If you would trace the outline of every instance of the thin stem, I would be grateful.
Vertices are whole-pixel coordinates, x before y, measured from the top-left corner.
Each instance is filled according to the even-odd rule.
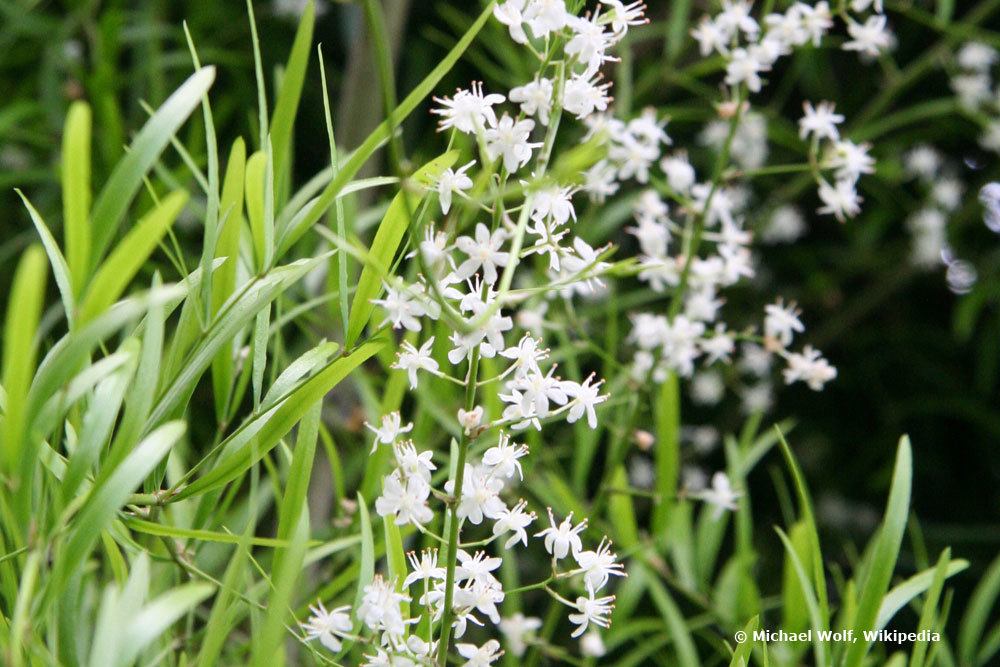
[[[458,448],[453,496],[450,503],[449,520],[449,531],[447,545],[444,608],[438,654],[438,660],[441,667],[446,667],[454,613],[453,604],[459,536],[459,519],[457,512],[463,489],[465,463],[472,438],[463,431]],[[476,389],[479,367],[479,348],[474,348],[470,358],[465,399],[465,410],[469,411],[475,407]]]

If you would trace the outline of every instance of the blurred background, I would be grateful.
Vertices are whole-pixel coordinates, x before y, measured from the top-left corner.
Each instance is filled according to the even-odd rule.
[[[813,213],[818,204],[813,186],[782,175],[755,179],[748,214],[755,229],[768,230],[776,205],[794,204],[803,217],[792,242],[761,244],[759,277],[752,286],[727,294],[726,313],[742,313],[752,323],[775,293],[798,302],[809,331],[805,342],[817,346],[839,368],[839,377],[822,393],[776,386],[763,398],[730,377],[720,378],[733,392],[715,404],[702,393],[685,400],[684,423],[726,433],[740,429],[748,402],[770,403],[762,424],[793,418],[790,437],[817,500],[828,552],[851,561],[853,544],[870,533],[882,511],[897,440],[903,432],[912,437],[915,459],[914,508],[925,544],[912,540],[902,561],[952,545],[954,555],[972,560],[971,570],[954,582],[961,594],[972,586],[1000,547],[1000,237],[985,226],[976,193],[984,183],[1000,178],[997,156],[979,147],[980,124],[957,105],[949,81],[953,53],[970,37],[1000,46],[1000,2],[952,3],[953,27],[944,28],[934,2],[886,2],[898,45],[888,58],[860,66],[855,56],[830,49],[800,54],[777,69],[755,108],[766,116],[770,159],[777,164],[801,159],[794,126],[804,100],[836,99],[851,138],[873,142],[879,172],[862,180],[865,212],[845,225]],[[59,217],[58,170],[60,135],[67,105],[76,98],[89,99],[95,113],[93,181],[100,184],[146,117],[192,70],[181,21],[186,21],[202,61],[220,69],[211,94],[218,133],[227,145],[238,135],[255,144],[257,104],[247,11],[243,0],[114,0],[79,2],[0,0],[0,274],[2,307],[16,256],[36,235],[12,188],[23,188],[56,228]],[[697,0],[649,1],[652,23],[634,31],[614,79],[617,112],[626,117],[652,104],[671,120],[666,131],[704,169],[712,160],[701,133],[715,114],[710,102],[718,96],[719,66],[700,58],[687,32],[707,6]],[[320,0],[315,40],[323,44],[338,142],[351,149],[382,119],[377,80],[359,6]],[[404,94],[434,66],[482,6],[476,0],[386,0],[385,8],[400,94]],[[919,145],[932,146],[945,157],[944,175],[958,198],[945,227],[952,269],[939,262],[914,264],[911,216],[926,205],[928,188],[906,174],[906,156]],[[443,95],[475,78],[496,90],[506,89],[531,76],[499,25],[491,23],[437,92]],[[311,65],[297,122],[294,171],[299,184],[327,165],[328,159],[318,67]],[[273,80],[291,45],[302,1],[254,2],[266,72]],[[773,455],[751,483],[761,529],[780,520],[779,456]],[[441,143],[427,111],[414,113],[404,126],[404,142],[414,162],[439,153]],[[628,203],[607,208],[584,237],[621,244],[620,258],[635,254],[635,240],[620,230],[628,218]],[[191,258],[198,256],[201,231],[179,225],[178,239]],[[186,146],[203,146],[200,115],[183,129]],[[723,460],[718,449],[699,458],[710,470]],[[378,159],[368,166],[369,175],[387,171]],[[354,201],[349,215],[376,203]],[[168,168],[182,170],[181,160],[173,154]]]

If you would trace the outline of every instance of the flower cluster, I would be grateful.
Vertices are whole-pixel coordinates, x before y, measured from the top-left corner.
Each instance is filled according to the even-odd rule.
[[[826,0],[812,5],[802,2],[793,3],[784,13],[772,13],[763,17],[763,25],[751,15],[752,3],[748,0],[722,0],[722,10],[714,16],[705,16],[691,34],[698,43],[702,57],[716,52],[726,59],[725,83],[732,87],[745,86],[750,93],[760,92],[764,84],[763,75],[770,71],[779,58],[791,54],[794,49],[808,44],[819,46],[823,38],[834,26],[833,14]],[[855,0],[840,15],[844,17],[849,38],[841,47],[847,51],[855,51],[865,56],[874,57],[892,46],[893,39],[887,28],[881,1]],[[873,8],[876,13],[867,15]]]
[[[904,169],[906,176],[914,181],[922,196],[922,202],[919,208],[909,216],[906,223],[912,237],[911,261],[915,266],[926,269],[944,266],[949,287],[957,293],[967,292],[976,281],[976,272],[971,263],[956,256],[948,241],[947,234],[948,219],[957,212],[962,203],[966,185],[956,176],[956,171],[939,151],[928,145],[918,145],[904,155]]]
[[[982,126],[983,130],[980,139],[980,145],[987,150],[1000,154],[1000,81],[994,81],[992,71],[1000,60],[1000,55],[994,47],[978,42],[971,42],[963,45],[958,51],[955,58],[955,69],[950,78],[951,86],[961,106],[972,119]]]
[[[590,550],[584,545],[589,522],[548,512],[549,526],[531,533],[537,515],[516,492],[528,446],[514,442],[514,433],[558,419],[598,428],[598,408],[609,399],[594,373],[577,380],[560,377],[544,342],[545,314],[551,299],[598,294],[610,265],[604,259],[609,248],[595,248],[576,234],[577,212],[572,198],[585,185],[546,174],[555,136],[562,121],[570,117],[587,122],[593,137],[593,119],[610,107],[609,85],[600,71],[630,27],[645,22],[643,4],[603,0],[582,17],[568,12],[563,0],[505,0],[494,7],[494,18],[507,27],[512,39],[536,55],[540,66],[531,80],[501,95],[477,81],[447,97],[435,98],[439,130],[450,134],[450,145],[468,146],[472,157],[442,165],[424,181],[427,199],[410,223],[415,232],[410,268],[383,283],[384,295],[372,301],[384,314],[383,324],[403,334],[393,368],[405,373],[412,389],[425,389],[421,382],[447,382],[462,386],[467,400],[458,413],[450,476],[438,468],[434,451],[418,448],[413,426],[395,411],[366,426],[374,435],[374,450],[391,448],[393,467],[384,477],[374,509],[385,521],[418,530],[426,545],[408,555],[408,571],[402,576],[375,575],[352,616],[350,608],[315,606],[304,633],[336,652],[346,639],[368,643],[368,664],[444,664],[458,655],[465,666],[488,666],[505,652],[522,655],[542,622],[519,614],[503,618],[498,607],[508,594],[497,575],[506,551],[519,548],[545,550],[551,567],[546,579],[521,588],[542,591],[564,606],[586,656],[604,652],[599,630],[609,626],[614,597],[606,590],[612,578],[626,575],[607,537]],[[645,146],[668,141],[660,123],[648,117],[628,124],[629,137]],[[614,165],[615,178],[632,178],[650,167],[621,150],[609,152],[607,165]],[[495,629],[496,634],[482,643],[464,643],[470,626]],[[498,414],[474,399],[481,389],[500,397]],[[487,366],[492,376],[479,377]]]

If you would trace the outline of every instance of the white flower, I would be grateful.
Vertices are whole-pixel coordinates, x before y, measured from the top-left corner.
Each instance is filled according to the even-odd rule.
[[[400,412],[396,411],[387,414],[381,417],[380,424],[377,428],[367,422],[363,422],[365,426],[376,435],[376,439],[372,449],[372,454],[376,449],[378,444],[392,444],[401,434],[409,432],[413,429],[413,424],[409,423],[404,427],[402,424]]]
[[[456,644],[456,650],[467,660],[462,667],[488,667],[499,659],[503,654],[498,640],[490,639],[481,647],[474,646],[476,645],[463,643]]]
[[[725,83],[732,86],[745,84],[750,92],[759,92],[762,87],[762,81],[760,73],[769,69],[769,65],[761,61],[758,54],[752,52],[742,48],[733,49],[726,70]]]
[[[481,524],[484,518],[496,519],[506,507],[498,494],[503,488],[503,482],[469,465],[466,465],[462,493],[457,509],[457,516],[462,519],[466,519],[475,526]]]
[[[643,184],[649,182],[649,169],[660,156],[660,151],[658,147],[639,140],[630,134],[624,134],[621,142],[612,144],[608,152],[608,157],[610,161],[618,165],[618,178],[623,181],[633,178],[638,182]]]
[[[565,225],[570,219],[576,221],[576,215],[572,200],[572,196],[576,189],[572,186],[562,187],[554,184],[534,192],[531,199],[531,218],[536,221],[552,220],[559,226]]]
[[[693,402],[698,405],[716,405],[722,398],[725,391],[725,386],[723,378],[719,372],[712,370],[707,370],[698,373],[693,376],[690,386],[690,393]]]
[[[582,552],[582,544],[579,533],[586,529],[587,523],[586,519],[575,526],[572,523],[572,511],[561,523],[557,524],[551,508],[547,508],[551,526],[534,535],[537,537],[544,537],[544,544],[546,551],[552,555],[554,560],[560,560],[566,557],[572,550],[574,556]]]
[[[839,138],[839,133],[836,126],[844,121],[844,115],[834,113],[835,104],[827,101],[820,102],[815,108],[810,101],[805,101],[803,105],[804,115],[799,121],[799,135],[801,139],[805,139],[811,135],[820,140],[826,138],[836,142]]]
[[[433,452],[429,450],[422,452],[417,452],[415,445],[412,441],[406,441],[394,446],[394,452],[397,466],[404,476],[417,476],[430,483],[432,471],[438,469],[432,461]]]
[[[886,17],[882,15],[876,15],[868,18],[864,24],[851,21],[847,27],[851,40],[844,42],[842,49],[849,51],[856,51],[866,56],[876,57],[883,51],[889,48],[892,43],[892,35],[886,28]]]
[[[511,37],[516,42],[522,44],[528,43],[528,38],[523,28],[524,18],[522,13],[524,9],[525,0],[509,0],[495,6],[493,10],[494,17],[501,23],[507,26]]]
[[[535,520],[536,516],[534,512],[525,512],[527,505],[526,501],[521,500],[512,508],[505,508],[499,512],[493,527],[493,535],[498,536],[508,532],[514,533],[504,544],[504,549],[509,549],[516,543],[520,541],[526,547],[528,538],[525,528]]]
[[[851,0],[851,8],[854,12],[859,13],[866,11],[871,6],[874,4],[874,11],[880,14],[883,13],[883,4],[882,0]]]
[[[430,493],[430,487],[427,481],[417,475],[409,476],[403,479],[395,473],[384,478],[382,495],[376,499],[375,507],[378,514],[383,517],[394,515],[396,525],[404,525],[409,524],[422,525],[433,519],[433,513],[427,505],[427,499]]]
[[[833,187],[825,180],[820,180],[818,194],[824,205],[816,210],[820,213],[832,214],[842,223],[846,217],[855,217],[861,210],[860,203],[862,199],[858,194],[854,182],[847,179],[838,179]]]
[[[608,5],[612,9],[603,17],[606,19],[610,18],[612,30],[617,38],[624,36],[629,26],[643,25],[650,21],[643,16],[646,8],[641,0],[637,0],[626,5],[622,0],[599,0],[603,4]]]
[[[932,147],[925,144],[921,144],[908,151],[904,156],[904,167],[908,174],[913,177],[917,177],[928,181],[933,180],[937,176],[942,164],[942,158],[939,152]]]
[[[468,279],[482,268],[484,281],[491,285],[498,279],[497,267],[505,267],[509,261],[510,253],[500,252],[508,233],[501,227],[491,234],[489,229],[484,223],[477,223],[475,231],[475,239],[467,236],[461,236],[456,238],[455,246],[469,257],[456,268],[455,275],[462,280]]]
[[[765,317],[764,324],[765,336],[776,339],[784,346],[790,345],[793,339],[794,334],[803,332],[805,328],[799,317],[801,311],[795,307],[794,302],[786,306],[780,299],[776,303],[765,306]]]
[[[699,345],[706,355],[705,364],[710,365],[718,361],[729,362],[731,354],[735,351],[735,343],[732,336],[725,331],[725,325],[721,323],[716,325],[715,331],[713,336],[703,338],[699,341]]]
[[[752,386],[747,386],[741,391],[742,407],[743,412],[748,415],[767,412],[773,406],[773,394],[771,384],[765,381]]]
[[[669,187],[682,195],[690,191],[696,180],[696,174],[685,153],[678,153],[674,155],[666,157],[660,162],[660,166],[666,176]]]
[[[701,354],[697,342],[705,330],[705,325],[700,322],[695,322],[683,315],[677,315],[666,327],[663,332],[662,345],[662,353],[664,363],[683,377],[689,377],[693,372],[693,361]]]
[[[469,579],[498,586],[498,581],[492,573],[499,568],[502,563],[502,558],[488,556],[485,551],[477,551],[473,556],[460,548],[457,553],[459,563],[455,572],[456,581],[461,582]]]
[[[787,357],[788,366],[783,372],[786,384],[791,384],[796,381],[802,381],[815,391],[821,391],[826,383],[836,378],[837,374],[837,369],[829,364],[827,360],[822,357],[820,352],[807,345],[801,354],[797,353],[790,353]]]
[[[491,576],[489,580],[481,580],[471,579],[466,584],[455,591],[455,605],[460,608],[473,609],[488,616],[494,624],[500,623],[500,615],[496,605],[504,599],[505,595],[499,581]]]
[[[789,243],[795,241],[805,233],[805,221],[798,209],[790,205],[783,205],[774,210],[769,217],[766,225],[760,234],[760,240],[767,244]]]
[[[955,178],[951,177],[944,177],[935,181],[931,189],[931,198],[944,209],[948,211],[955,211],[961,204],[965,188],[962,182]]]
[[[875,160],[867,153],[871,147],[869,143],[856,144],[848,140],[837,141],[834,147],[833,155],[830,161],[830,165],[836,168],[835,176],[839,179],[856,181],[863,174],[870,174],[874,172],[875,166]]]
[[[583,634],[591,623],[602,628],[608,628],[610,624],[610,618],[614,605],[615,596],[608,596],[595,598],[593,589],[588,589],[588,597],[581,596],[577,598],[575,606],[579,613],[569,614],[568,617],[572,624],[579,626],[570,635],[575,638]]]
[[[608,395],[600,395],[599,393],[603,380],[590,384],[595,376],[591,374],[583,383],[568,381],[564,382],[562,387],[566,394],[573,399],[566,419],[567,423],[575,423],[586,413],[588,425],[592,429],[597,429],[597,419],[595,406],[608,400]]]
[[[322,645],[333,652],[339,652],[342,647],[341,639],[348,636],[351,632],[353,626],[349,612],[351,606],[343,606],[327,611],[322,602],[318,601],[316,605],[310,607],[311,615],[307,622],[302,625],[307,640],[319,639]]]
[[[606,585],[610,576],[626,576],[623,565],[617,562],[617,555],[611,551],[612,543],[605,537],[601,541],[597,549],[593,551],[582,551],[574,556],[580,568],[584,571],[584,578],[588,589],[598,591]]]
[[[519,459],[528,454],[528,446],[521,444],[511,443],[509,436],[505,433],[501,433],[499,441],[497,445],[486,450],[483,456],[483,464],[492,468],[495,475],[509,479],[516,472],[521,480],[523,477],[523,471]]]
[[[403,588],[406,589],[413,584],[419,581],[429,582],[433,580],[445,581],[446,577],[446,569],[438,566],[438,553],[437,549],[424,549],[418,558],[416,552],[412,551],[407,554],[412,570],[403,583]]]
[[[543,626],[541,619],[534,617],[527,617],[518,611],[510,617],[501,619],[499,626],[499,630],[506,640],[508,648],[513,655],[519,657],[523,656],[527,647],[526,638],[530,637]]]
[[[611,83],[596,84],[593,79],[585,76],[574,76],[565,82],[563,92],[563,108],[568,112],[573,114],[579,119],[583,119],[597,111],[606,111],[611,98],[606,94]]]
[[[400,603],[404,601],[409,601],[409,597],[397,592],[393,584],[385,581],[381,575],[376,574],[372,582],[364,587],[362,601],[357,611],[358,618],[370,629],[375,632],[385,632],[394,637],[401,638],[405,631],[405,625],[413,621],[403,619]]]
[[[477,406],[467,411],[462,408],[459,409],[457,415],[459,423],[463,428],[466,435],[471,434],[473,430],[477,429],[482,422],[484,414],[484,408],[481,406]]]
[[[706,57],[714,51],[717,51],[722,54],[728,54],[728,43],[730,35],[716,22],[706,16],[701,21],[697,27],[691,30],[691,34],[699,44],[699,49],[701,57]]]
[[[528,141],[531,132],[534,128],[534,121],[527,119],[516,121],[505,113],[501,119],[485,131],[486,151],[492,161],[502,156],[504,166],[508,172],[512,173],[530,160],[532,149],[541,146],[541,143],[533,143]]]
[[[974,73],[957,75],[951,78],[950,83],[951,88],[959,98],[959,102],[964,108],[974,111],[981,105],[989,101],[991,94],[991,81],[989,75],[985,73]]]
[[[487,123],[492,126],[496,124],[496,116],[492,106],[504,102],[505,96],[497,94],[484,94],[481,82],[472,82],[469,90],[459,89],[453,98],[433,98],[443,107],[430,110],[435,114],[439,115],[443,118],[439,123],[439,130],[445,130],[453,127],[457,130],[464,133],[475,133],[484,129]]]
[[[997,50],[990,46],[979,42],[966,43],[957,53],[957,62],[963,69],[981,72],[988,72],[993,65],[998,61],[998,54]]]
[[[539,361],[548,357],[548,350],[540,347],[540,341],[527,334],[519,342],[517,346],[512,346],[501,352],[501,356],[511,360],[516,377],[524,377],[531,373],[540,373]]]
[[[599,632],[595,630],[591,630],[583,635],[580,641],[580,646],[581,654],[587,657],[598,658],[606,654],[606,648]]]
[[[530,0],[527,8],[524,13],[524,17],[536,38],[544,37],[550,33],[558,31],[567,25],[571,17],[566,9],[564,0]]]
[[[714,507],[713,520],[718,520],[725,510],[735,511],[738,507],[737,500],[742,494],[733,490],[728,477],[724,472],[716,472],[712,478],[712,487],[699,492],[693,496],[702,500]]]
[[[599,22],[600,17],[599,12],[593,16],[593,20],[579,17],[572,17],[569,23],[573,30],[573,36],[564,47],[565,54],[575,57],[576,61],[585,65],[587,75],[595,73],[605,61],[614,59],[605,53],[611,45],[615,35],[604,32],[604,28]]]
[[[808,34],[813,46],[819,46],[823,36],[833,25],[832,15],[828,4],[825,0],[812,6],[798,1],[795,6],[798,11],[802,26]]]
[[[605,160],[601,160],[584,173],[583,190],[588,193],[592,201],[603,203],[607,197],[614,195],[620,187],[616,179],[618,171],[614,165]]]
[[[426,315],[435,320],[439,315],[439,309],[436,303],[426,299],[423,294],[423,285],[408,287],[403,285],[397,286],[383,284],[386,296],[382,299],[372,299],[371,303],[381,306],[385,310],[387,315],[382,325],[391,322],[395,330],[401,327],[411,331],[420,331],[422,325],[418,319]]]
[[[519,103],[521,111],[526,115],[533,116],[537,114],[539,120],[543,126],[547,126],[549,122],[549,116],[553,95],[553,82],[549,79],[542,77],[534,80],[522,86],[516,87],[511,90],[508,96],[511,102]]]
[[[443,171],[437,179],[436,190],[439,196],[439,200],[441,208],[443,214],[447,214],[451,206],[453,193],[462,194],[473,186],[472,180],[466,175],[466,171],[476,162],[473,160],[461,167],[456,171],[448,168]]]
[[[552,367],[546,375],[540,372],[529,373],[522,377],[516,377],[508,383],[509,387],[522,393],[521,402],[527,414],[533,414],[543,418],[549,415],[551,402],[560,405],[565,405],[569,400],[561,381],[552,375],[556,368]]]
[[[1000,153],[1000,121],[992,121],[987,126],[985,131],[981,136],[979,140],[981,146],[986,149],[995,152]]]
[[[665,130],[668,120],[667,118],[660,119],[655,108],[651,107],[645,107],[640,115],[630,120],[626,127],[628,133],[642,143],[654,147],[662,144],[669,145],[673,142]]]
[[[433,335],[418,349],[407,341],[403,341],[401,351],[392,367],[399,370],[403,370],[408,373],[410,388],[414,389],[418,386],[417,371],[424,370],[436,375],[440,365],[431,357],[431,353],[434,341]]]
[[[751,39],[755,38],[759,31],[759,25],[751,15],[751,0],[722,0],[722,10],[715,20],[727,34],[733,37],[738,30]]]

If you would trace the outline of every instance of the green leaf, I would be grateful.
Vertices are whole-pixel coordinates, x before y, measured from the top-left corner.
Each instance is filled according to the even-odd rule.
[[[370,516],[364,496],[359,493],[357,497],[358,515],[361,537],[361,549],[360,570],[355,597],[354,608],[357,609],[360,605],[364,595],[364,588],[370,584],[374,577],[374,566],[375,554],[374,539]]]
[[[743,629],[744,635],[746,639],[738,645],[729,664],[732,667],[748,667],[750,664],[750,656],[754,645],[753,634],[757,628],[759,623],[759,617],[754,615],[746,624]]]
[[[798,498],[800,516],[805,524],[811,548],[812,579],[820,611],[823,616],[824,626],[829,625],[829,606],[821,548],[811,498],[803,476],[789,445],[779,427],[775,427],[786,463],[792,475]]]
[[[882,599],[876,621],[872,628],[877,629],[885,628],[898,611],[913,599],[933,587],[937,566],[927,569],[909,578],[891,589]],[[945,578],[949,578],[963,571],[968,568],[969,563],[965,560],[957,559],[947,563]]]
[[[21,487],[29,487],[35,462],[35,453],[25,436],[27,420],[31,417],[28,407],[29,390],[34,372],[37,348],[35,338],[44,302],[47,271],[45,255],[41,247],[32,244],[23,254],[15,272],[8,303],[3,342],[3,387],[7,398],[3,421],[3,459],[5,470],[11,473],[20,466]],[[27,529],[27,516],[21,516],[25,523],[23,528]]]
[[[676,664],[680,667],[697,667],[701,664],[692,638],[683,616],[667,589],[654,574],[648,577],[650,594],[655,605],[664,619],[668,633],[673,642],[676,654]]]
[[[390,579],[395,581],[396,590],[402,593],[408,593],[403,588],[403,582],[408,573],[404,551],[399,527],[394,520],[394,516],[388,515],[383,518],[384,533],[386,548],[386,555],[389,575]],[[403,601],[401,605],[404,619],[409,616],[409,602]]]
[[[215,591],[214,585],[199,582],[180,585],[164,593],[142,608],[139,613],[130,619],[120,639],[120,649],[124,655],[119,661],[118,665],[131,665],[146,648],[172,625],[185,615],[192,611]]]
[[[656,398],[656,432],[657,444],[655,449],[656,489],[661,501],[653,507],[652,529],[654,537],[658,538],[665,533],[669,517],[669,510],[677,493],[680,457],[680,406],[679,383],[676,373],[671,373],[661,385]]]
[[[976,664],[977,651],[984,642],[984,631],[991,611],[1000,595],[1000,555],[991,564],[975,589],[959,626],[958,649],[959,657],[962,664],[969,665]]]
[[[80,294],[85,286],[89,271],[91,246],[90,210],[91,200],[91,143],[92,113],[86,102],[76,101],[70,107],[67,113],[62,144],[61,179],[62,186],[65,244],[65,250],[72,287],[71,294],[75,296]]]
[[[948,576],[951,552],[950,548],[946,548],[942,553],[934,570],[933,580],[925,598],[917,630],[918,634],[931,631],[937,617],[937,608],[945,581]],[[911,654],[910,667],[923,667],[928,649],[928,640],[917,640],[914,644]]]
[[[94,204],[92,215],[93,242],[90,259],[91,268],[96,265],[109,245],[136,194],[142,185],[144,177],[156,162],[171,138],[199,104],[202,98],[214,81],[215,67],[208,66],[200,69],[185,81],[148,120],[133,141],[127,154],[116,166]]]
[[[324,215],[346,184],[350,182],[375,151],[389,138],[391,132],[400,125],[433,90],[461,57],[479,32],[492,16],[493,4],[491,1],[483,10],[474,22],[437,66],[411,92],[375,130],[349,156],[326,187],[300,226],[301,233],[310,228]],[[296,238],[288,239],[287,247],[294,243]]]
[[[371,316],[374,306],[370,301],[380,294],[383,277],[387,275],[399,245],[411,221],[411,216],[421,198],[408,191],[405,182],[400,191],[393,199],[375,234],[368,256],[370,261],[363,268],[351,307],[345,345],[350,346],[357,340]],[[413,178],[417,188],[431,184],[440,173],[455,163],[460,152],[452,150],[427,163],[414,174]]]
[[[222,217],[214,256],[226,260],[213,276],[211,314],[215,315],[232,295],[235,288],[239,255],[240,237],[243,225],[243,208],[246,156],[245,144],[241,138],[235,141],[230,153],[223,184],[220,207]],[[213,392],[217,418],[220,422],[225,419],[233,380],[234,357],[233,350],[223,347],[212,361]]]
[[[120,466],[109,472],[105,469],[95,482],[79,513],[75,518],[67,540],[60,550],[61,557],[56,559],[51,582],[52,590],[59,591],[67,579],[85,564],[102,531],[107,529],[128,497],[142,482],[184,434],[186,426],[183,422],[175,421],[166,424],[150,434],[125,459]]]
[[[257,151],[250,156],[245,165],[245,183],[244,188],[246,204],[246,208],[257,266],[263,266],[265,258],[267,234],[265,228],[265,175],[267,164],[267,155],[261,151]]]
[[[791,563],[798,581],[803,598],[805,602],[813,634],[813,645],[816,665],[827,665],[826,650],[826,643],[819,636],[820,630],[827,630],[825,617],[821,615],[812,584],[792,543],[784,532],[780,528],[774,527],[785,548],[787,558]],[[862,632],[858,632],[859,637]]]
[[[888,589],[904,533],[908,514],[912,476],[912,460],[909,439],[904,435],[899,443],[893,479],[884,520],[877,534],[867,575],[859,586],[861,593],[854,625],[858,641],[848,646],[844,661],[845,667],[860,667],[871,643],[863,639],[863,630],[870,630],[875,626],[881,602]]]
[[[179,500],[218,489],[239,476],[274,447],[278,442],[305,414],[311,407],[359,365],[379,351],[388,342],[384,337],[365,342],[350,354],[337,359],[303,383],[273,408],[254,415],[221,444],[222,453],[210,471],[177,493],[174,499]]]
[[[303,11],[282,80],[270,125],[270,132],[273,151],[274,171],[280,184],[284,172],[284,168],[289,159],[292,142],[293,124],[299,105],[308,62],[314,27],[315,10],[313,1],[309,0]]]
[[[295,587],[302,569],[309,532],[309,515],[308,508],[303,501],[294,527],[285,529],[290,533],[290,547],[276,551],[272,568],[272,589],[267,597],[267,609],[263,623],[254,634],[251,665],[262,667],[280,662],[282,655],[278,654],[285,631],[285,619],[289,614],[295,591]]]
[[[44,246],[50,264],[58,287],[69,327],[73,329],[75,305],[73,287],[70,271],[55,239],[41,216],[20,189],[15,189],[26,207]]]
[[[165,330],[165,315],[162,303],[152,302],[144,322],[144,331],[137,369],[126,402],[125,411],[104,465],[113,467],[117,466],[138,441],[142,434],[143,428],[152,408],[160,372]],[[151,289],[156,290],[161,287],[159,273],[154,275]]]
[[[286,289],[301,278],[323,258],[301,260],[285,266],[274,268],[262,276],[254,278],[222,307],[207,330],[200,333],[200,337],[193,349],[177,362],[178,372],[169,379],[162,390],[150,417],[150,421],[154,424],[165,418],[181,403],[216,356],[241,330]]]
[[[175,191],[163,199],[159,205],[142,218],[102,264],[90,284],[80,306],[79,321],[85,323],[102,313],[116,301],[156,248],[160,240],[179,215],[187,201],[187,194],[182,191]]]

